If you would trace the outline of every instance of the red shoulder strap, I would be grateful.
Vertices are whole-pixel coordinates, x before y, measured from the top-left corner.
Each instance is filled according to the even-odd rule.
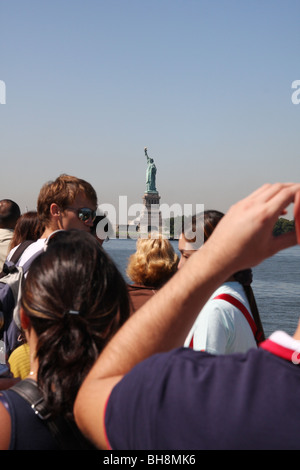
[[[228,294],[221,294],[213,298],[213,300],[218,299],[224,300],[230,303],[240,310],[243,314],[252,330],[254,336],[257,343],[257,345],[260,341],[258,337],[259,336],[258,334],[257,327],[251,315],[247,309],[239,300],[232,296]],[[191,348],[193,348],[193,335],[192,337],[189,346]]]
[[[221,294],[213,298],[216,299],[221,299],[226,301],[230,303],[240,310],[243,314],[252,330],[254,336],[257,342],[258,342],[257,333],[257,327],[251,315],[247,309],[239,300],[232,296],[228,294]]]

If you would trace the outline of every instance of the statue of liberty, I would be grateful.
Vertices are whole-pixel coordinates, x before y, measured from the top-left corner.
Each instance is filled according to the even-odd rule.
[[[147,159],[146,181],[146,193],[158,193],[156,189],[156,172],[157,170],[153,159],[148,156],[147,151],[147,147],[145,147],[144,152],[145,150],[145,155]]]

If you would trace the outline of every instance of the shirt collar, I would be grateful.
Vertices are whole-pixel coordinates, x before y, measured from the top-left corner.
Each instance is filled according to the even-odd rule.
[[[260,344],[260,348],[261,348],[270,352],[277,356],[278,356],[295,364],[300,365],[300,341],[296,340],[283,331],[277,331],[272,334],[268,339]]]

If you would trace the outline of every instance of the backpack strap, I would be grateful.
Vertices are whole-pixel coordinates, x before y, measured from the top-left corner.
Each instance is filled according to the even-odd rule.
[[[23,254],[27,247],[31,245],[34,241],[35,240],[27,240],[23,242],[19,244],[19,245],[13,254],[10,261],[14,263],[15,264],[20,258],[22,254]]]
[[[233,305],[239,310],[241,311],[248,323],[253,333],[257,345],[261,342],[260,338],[261,334],[258,330],[258,329],[254,321],[252,316],[249,312],[247,308],[237,299],[235,297],[228,294],[221,294],[211,299],[213,300],[220,299],[228,302]],[[193,349],[193,335],[188,346]]]
[[[30,404],[32,409],[36,416],[45,422],[54,438],[55,438],[61,450],[91,450],[96,449],[84,437],[80,432],[74,423],[60,416],[53,418],[48,410],[41,392],[36,382],[31,379],[24,379],[9,389],[17,393]]]
[[[26,249],[26,248],[34,242],[33,240],[27,240],[23,242],[19,244],[19,245],[13,254],[9,262],[7,263],[5,262],[3,266],[2,271],[0,274],[0,278],[4,277],[8,274],[15,271],[15,266]]]
[[[25,379],[17,383],[10,389],[17,393],[25,400],[30,404],[33,411],[39,418],[43,420],[47,420],[52,414],[48,413],[41,393],[35,381],[31,379]]]

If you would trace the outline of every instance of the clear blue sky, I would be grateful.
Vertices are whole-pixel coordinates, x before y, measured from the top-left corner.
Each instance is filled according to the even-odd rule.
[[[300,106],[292,103],[292,82],[300,79],[300,0],[0,0],[0,79],[6,83],[6,105],[0,105],[1,198],[8,197],[17,201],[23,210],[35,208],[37,195],[43,183],[65,172],[87,179],[96,187],[100,202],[117,204],[119,195],[127,195],[129,204],[140,202],[145,188],[146,165],[144,146],[157,165],[157,186],[161,196],[161,202],[187,204],[203,203],[205,207],[226,211],[231,204],[265,182],[300,180]]]

